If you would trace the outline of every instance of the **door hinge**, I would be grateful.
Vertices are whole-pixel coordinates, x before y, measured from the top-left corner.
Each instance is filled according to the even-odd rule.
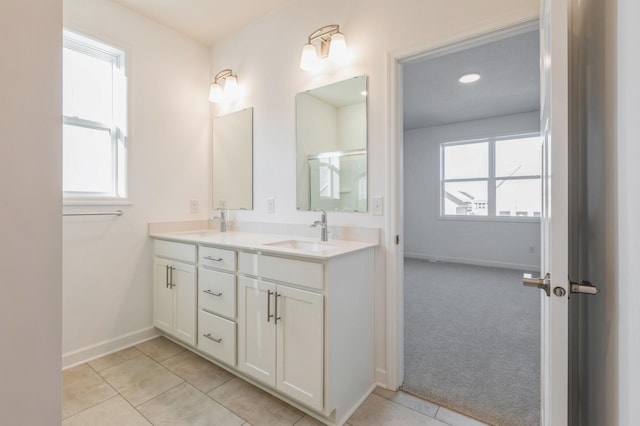
[[[400,239],[399,235],[396,235],[395,238],[395,244],[398,245],[399,245]]]

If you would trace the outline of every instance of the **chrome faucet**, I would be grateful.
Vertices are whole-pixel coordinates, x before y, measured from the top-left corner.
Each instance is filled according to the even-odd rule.
[[[321,241],[325,242],[328,241],[328,232],[329,234],[327,227],[327,214],[325,211],[320,209],[321,213],[321,219],[318,221],[314,221],[311,227],[316,228],[319,224],[321,227]]]
[[[220,215],[218,216],[210,217],[209,220],[211,222],[218,220],[220,221],[220,232],[227,232],[227,220],[225,216],[225,211],[222,209],[220,209]]]

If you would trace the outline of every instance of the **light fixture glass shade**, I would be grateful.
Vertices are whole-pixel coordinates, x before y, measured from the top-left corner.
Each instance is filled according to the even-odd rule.
[[[218,84],[217,83],[213,83],[212,85],[211,83],[209,97],[210,102],[217,103],[222,101],[223,97],[223,91],[222,87]]]
[[[315,46],[313,44],[307,43],[303,48],[300,64],[300,69],[307,71],[313,71],[317,70],[319,65],[318,62],[319,62]]]
[[[331,36],[328,58],[332,61],[340,64],[345,63],[348,58],[347,46],[345,38],[343,34],[338,32]]]
[[[224,92],[224,96],[229,100],[236,98],[239,92],[239,87],[237,82],[237,78],[234,76],[229,76],[225,78]]]

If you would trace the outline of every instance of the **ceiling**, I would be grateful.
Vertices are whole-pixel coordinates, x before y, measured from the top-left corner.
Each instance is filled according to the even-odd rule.
[[[118,3],[184,34],[207,45],[212,45],[253,21],[262,17],[292,1],[293,0],[235,0],[231,1],[215,0],[112,0]]]
[[[427,55],[423,58],[409,61],[403,64],[403,101],[405,130],[420,128],[539,110],[539,43],[537,30],[524,33],[468,48],[455,50],[450,53]],[[236,0],[232,2],[220,0],[112,0],[205,44],[212,45],[252,22],[295,0]],[[479,81],[467,85],[459,84],[458,77],[469,72],[477,72],[482,76]]]
[[[539,110],[540,93],[539,72],[539,48],[538,31],[529,31],[521,34],[447,54],[431,55],[403,64],[403,99],[404,129],[409,130],[512,114]],[[462,84],[457,81],[460,76],[472,72],[480,74],[481,78],[476,83]]]

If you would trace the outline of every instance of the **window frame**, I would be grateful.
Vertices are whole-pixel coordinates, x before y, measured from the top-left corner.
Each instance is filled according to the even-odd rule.
[[[502,216],[497,214],[496,189],[496,181],[503,181],[528,180],[537,179],[542,186],[542,175],[502,176],[496,176],[496,142],[507,140],[524,139],[541,137],[540,133],[532,132],[492,136],[472,139],[448,141],[439,143],[440,156],[439,161],[439,191],[438,220],[494,221],[515,222],[540,222],[540,216]],[[445,147],[473,144],[488,143],[488,172],[487,177],[475,178],[459,178],[445,179]],[[458,182],[485,182],[487,186],[487,215],[457,215],[445,214],[445,184]]]
[[[110,165],[113,178],[112,185],[113,191],[107,192],[72,191],[65,191],[63,186],[63,205],[90,205],[94,204],[115,205],[124,205],[131,204],[129,197],[128,178],[129,174],[127,157],[129,145],[127,132],[129,91],[128,85],[126,60],[127,52],[123,49],[114,46],[94,37],[85,35],[66,28],[63,31],[63,50],[68,49],[112,64],[112,117],[111,122],[102,122],[91,120],[76,116],[68,116],[63,114],[63,125],[72,126],[79,128],[107,131],[110,137],[111,153]],[[117,73],[121,73],[122,79],[121,85],[117,81]]]

